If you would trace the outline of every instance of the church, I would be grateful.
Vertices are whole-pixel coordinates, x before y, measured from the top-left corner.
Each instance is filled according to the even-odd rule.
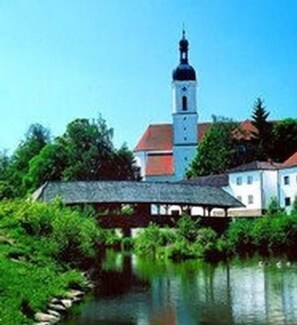
[[[195,156],[199,141],[203,136],[211,123],[197,124],[198,118],[196,97],[197,79],[195,70],[189,63],[189,43],[183,30],[182,38],[179,43],[180,60],[179,64],[174,70],[172,74],[172,94],[173,96],[172,109],[173,124],[154,124],[149,126],[139,141],[134,150],[137,162],[140,167],[142,179],[148,181],[177,181],[183,179],[186,170],[189,164]]]
[[[197,100],[196,101],[197,85],[197,75],[195,70],[189,63],[189,43],[183,30],[182,37],[179,43],[180,61],[177,67],[173,70],[172,77],[172,124],[150,124],[134,148],[135,157],[140,169],[142,180],[147,181],[178,181],[183,179],[187,168],[195,155],[199,144],[211,126],[212,122],[198,123]],[[252,133],[257,131],[250,121],[247,120],[240,123],[237,129],[235,129],[233,135],[248,141]]]

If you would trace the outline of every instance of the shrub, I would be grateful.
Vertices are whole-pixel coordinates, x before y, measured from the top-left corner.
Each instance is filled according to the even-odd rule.
[[[230,225],[226,233],[227,240],[231,251],[235,252],[246,251],[250,252],[251,251],[253,247],[252,232],[254,222],[253,220],[239,219],[234,219],[232,223]]]
[[[176,231],[178,236],[182,239],[184,239],[192,243],[196,241],[197,236],[199,227],[199,222],[198,220],[194,221],[191,217],[187,215],[183,215],[181,219],[179,219],[176,225]]]

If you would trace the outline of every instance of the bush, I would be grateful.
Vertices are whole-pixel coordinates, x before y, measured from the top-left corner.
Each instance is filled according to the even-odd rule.
[[[179,219],[176,225],[176,230],[179,237],[188,241],[191,243],[195,242],[197,237],[199,226],[199,221],[194,221],[191,217],[187,215],[183,215],[181,219]]]
[[[232,223],[230,225],[226,233],[226,236],[228,241],[228,245],[231,251],[236,252],[248,251],[249,252],[253,249],[253,245],[252,232],[254,222],[253,220],[239,219],[234,219]]]

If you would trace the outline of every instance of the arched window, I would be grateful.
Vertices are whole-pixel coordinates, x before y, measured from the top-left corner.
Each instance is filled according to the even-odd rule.
[[[182,110],[185,111],[187,110],[187,98],[188,97],[184,96],[182,98]]]

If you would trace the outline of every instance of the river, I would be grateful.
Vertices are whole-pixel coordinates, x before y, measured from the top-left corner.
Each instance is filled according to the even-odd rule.
[[[171,263],[167,261],[157,262],[139,259],[134,256],[109,252],[97,272],[95,292],[79,308],[79,313],[71,319],[65,321],[61,324],[68,325],[80,324],[91,325],[137,325],[163,325],[232,324],[297,324],[297,264],[288,265],[284,260],[280,266],[279,260],[271,259],[265,266],[259,265],[260,258],[245,260],[235,259],[228,263],[221,263],[214,265],[192,260],[177,264]]]

